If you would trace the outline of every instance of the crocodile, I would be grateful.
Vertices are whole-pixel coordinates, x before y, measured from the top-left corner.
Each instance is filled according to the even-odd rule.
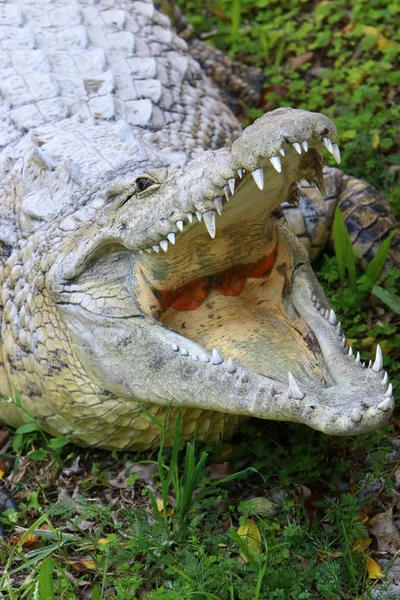
[[[163,420],[170,433],[180,413],[182,439],[216,440],[229,437],[241,421],[250,417],[298,422],[332,435],[360,434],[388,422],[394,406],[393,389],[383,368],[382,350],[377,346],[375,360],[366,366],[347,344],[344,333],[313,272],[307,248],[288,227],[280,207],[284,205],[290,222],[315,255],[327,240],[334,207],[341,199],[376,216],[368,185],[346,176],[338,169],[323,168],[322,153],[327,150],[340,161],[335,125],[324,115],[284,107],[268,113],[242,131],[238,121],[188,50],[187,43],[172,30],[169,19],[146,0],[7,0],[0,3],[0,323],[0,419],[15,428],[29,412],[49,434],[63,436],[83,446],[141,450],[157,445]],[[363,256],[374,250],[375,241],[358,235]],[[383,202],[376,218],[395,227]]]

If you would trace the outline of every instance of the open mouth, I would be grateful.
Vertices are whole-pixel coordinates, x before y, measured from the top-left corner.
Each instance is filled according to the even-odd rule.
[[[121,226],[117,237],[113,232],[114,244],[94,241],[95,251],[85,251],[75,263],[79,268],[68,266],[68,285],[63,287],[72,302],[75,293],[80,294],[79,306],[104,317],[113,313],[81,301],[87,287],[91,265],[96,264],[96,278],[103,272],[104,277],[122,279],[135,296],[135,307],[154,324],[158,324],[157,334],[171,354],[204,370],[205,378],[218,372],[223,380],[240,378],[241,385],[257,377],[257,385],[268,389],[269,407],[253,410],[255,416],[280,420],[302,421],[317,429],[336,434],[354,433],[369,430],[386,421],[393,408],[392,388],[382,367],[382,354],[378,346],[375,362],[367,368],[347,345],[342,329],[311,270],[306,252],[275,211],[284,202],[296,203],[301,180],[314,183],[323,194],[322,153],[324,147],[340,162],[335,129],[327,117],[287,109],[270,113],[250,126],[231,148],[200,156],[183,168],[170,187],[179,179],[179,189],[172,193],[173,210],[167,220],[163,197],[153,206],[150,220],[135,229],[136,244],[124,240]],[[151,202],[152,181],[141,176],[140,181],[150,181],[148,201]],[[159,193],[160,186],[155,184],[153,197]],[[144,200],[135,210],[142,210]]]

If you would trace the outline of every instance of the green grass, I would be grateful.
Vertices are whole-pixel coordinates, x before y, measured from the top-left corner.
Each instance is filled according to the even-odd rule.
[[[9,509],[0,518],[6,536],[0,542],[0,591],[5,598],[35,600],[123,600],[133,598],[177,600],[207,599],[230,600],[342,600],[372,598],[371,590],[378,582],[368,578],[367,555],[378,558],[375,538],[365,553],[354,548],[369,536],[367,519],[377,513],[393,512],[396,464],[388,460],[399,432],[396,420],[388,429],[355,438],[331,438],[302,426],[256,421],[245,423],[230,444],[182,446],[176,426],[174,446],[139,455],[82,450],[66,444],[65,438],[50,439],[27,413],[28,422],[13,435],[11,444],[0,456],[0,466],[18,503],[18,512]],[[266,77],[263,102],[268,110],[284,104],[324,112],[333,117],[339,129],[344,170],[371,182],[388,196],[396,213],[400,215],[398,109],[394,104],[393,91],[399,83],[398,52],[399,33],[395,18],[400,8],[396,2],[304,2],[265,0],[190,0],[182,5],[197,30],[214,33],[207,39],[235,57],[263,67]],[[400,378],[397,272],[382,273],[382,264],[390,242],[386,242],[366,273],[361,272],[350,249],[348,235],[338,214],[335,221],[336,254],[323,256],[314,268],[351,342],[361,351],[364,360],[372,358],[376,342],[382,344],[390,376]],[[300,67],[293,68],[293,57],[303,57],[307,52],[314,52]],[[239,534],[251,522],[253,534],[244,537]],[[250,118],[260,115],[261,107],[251,107]]]
[[[84,588],[91,598],[120,600],[144,596],[150,600],[206,598],[247,600],[251,598],[266,599],[337,599],[360,596],[370,590],[372,583],[366,576],[366,555],[353,549],[355,540],[368,538],[368,530],[362,520],[362,508],[372,514],[391,495],[390,470],[386,465],[386,454],[390,447],[384,431],[355,439],[333,439],[301,426],[286,426],[275,423],[247,423],[232,445],[213,445],[198,451],[193,441],[182,449],[177,426],[173,448],[162,448],[149,456],[115,454],[88,452],[82,463],[79,478],[65,476],[60,480],[53,466],[60,458],[37,431],[24,434],[28,445],[42,445],[48,455],[39,460],[28,459],[29,468],[15,488],[20,497],[18,513],[9,509],[1,518],[7,534],[0,547],[0,590],[12,600],[19,598],[46,600],[54,598],[80,599]],[[233,473],[214,481],[206,468],[230,450]],[[378,499],[373,496],[361,499],[356,495],[379,475],[387,475],[387,486]],[[154,463],[154,473],[149,483],[131,475],[127,459],[139,465],[143,459]],[[239,528],[250,520],[259,532],[261,542],[258,546],[238,535]],[[125,464],[125,494],[112,487],[115,476]],[[69,465],[80,450],[67,445],[61,452],[62,463]],[[60,487],[71,491],[68,497],[57,502]],[[72,490],[78,481],[79,489],[72,499]],[[113,501],[104,500],[112,491]],[[162,500],[162,506],[157,505],[155,498]]]
[[[251,108],[249,115],[253,118],[279,106],[290,106],[325,113],[333,119],[338,128],[342,157],[341,167],[347,172],[368,181],[384,193],[391,203],[394,213],[400,216],[400,133],[398,125],[400,118],[400,105],[396,97],[400,79],[400,30],[398,26],[400,10],[399,2],[376,0],[357,0],[350,3],[345,0],[313,2],[289,0],[180,0],[181,7],[198,34],[206,33],[207,42],[216,46],[235,58],[262,68],[266,77],[261,106]]]

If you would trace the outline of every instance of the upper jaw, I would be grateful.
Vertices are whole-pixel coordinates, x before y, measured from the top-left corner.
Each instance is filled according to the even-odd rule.
[[[241,137],[233,143],[232,148],[205,153],[191,162],[175,174],[174,181],[166,183],[173,191],[171,198],[174,205],[173,216],[167,221],[160,219],[150,227],[146,227],[146,234],[138,236],[138,250],[140,254],[156,254],[166,252],[174,245],[177,237],[198,222],[203,221],[210,237],[215,238],[219,229],[218,216],[231,208],[228,203],[251,175],[259,190],[269,188],[263,204],[263,212],[265,216],[284,201],[297,202],[297,181],[305,179],[316,184],[323,194],[324,188],[321,151],[324,147],[340,162],[340,152],[336,143],[337,133],[333,123],[323,115],[290,109],[279,109],[262,117],[244,131]],[[272,178],[276,189],[270,194]]]

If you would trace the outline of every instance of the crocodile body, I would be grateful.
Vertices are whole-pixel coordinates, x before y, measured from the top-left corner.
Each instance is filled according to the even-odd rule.
[[[348,179],[337,169],[322,170],[321,153],[324,145],[338,158],[335,127],[324,115],[281,109],[265,115],[242,133],[239,123],[163,15],[156,11],[151,2],[115,0],[83,1],[0,1],[0,323],[0,392],[5,398],[20,394],[23,406],[52,434],[65,436],[82,445],[140,449],[156,444],[160,433],[149,412],[161,420],[171,406],[169,428],[180,410],[183,414],[182,437],[214,440],[230,435],[240,420],[249,416],[303,422],[329,433],[360,433],[387,421],[394,403],[379,349],[371,369],[363,369],[358,358],[343,352],[343,333],[310,267],[306,250],[275,212],[284,203],[290,223],[314,256],[327,241],[335,204],[354,204],[353,184],[367,200],[363,183]],[[6,400],[0,403],[0,418],[14,426],[22,419],[18,407]],[[374,198],[370,213],[394,228],[388,210]],[[372,252],[376,239],[367,242],[362,227],[355,237],[365,253]],[[304,182],[300,199],[296,180],[311,181],[310,188]]]

